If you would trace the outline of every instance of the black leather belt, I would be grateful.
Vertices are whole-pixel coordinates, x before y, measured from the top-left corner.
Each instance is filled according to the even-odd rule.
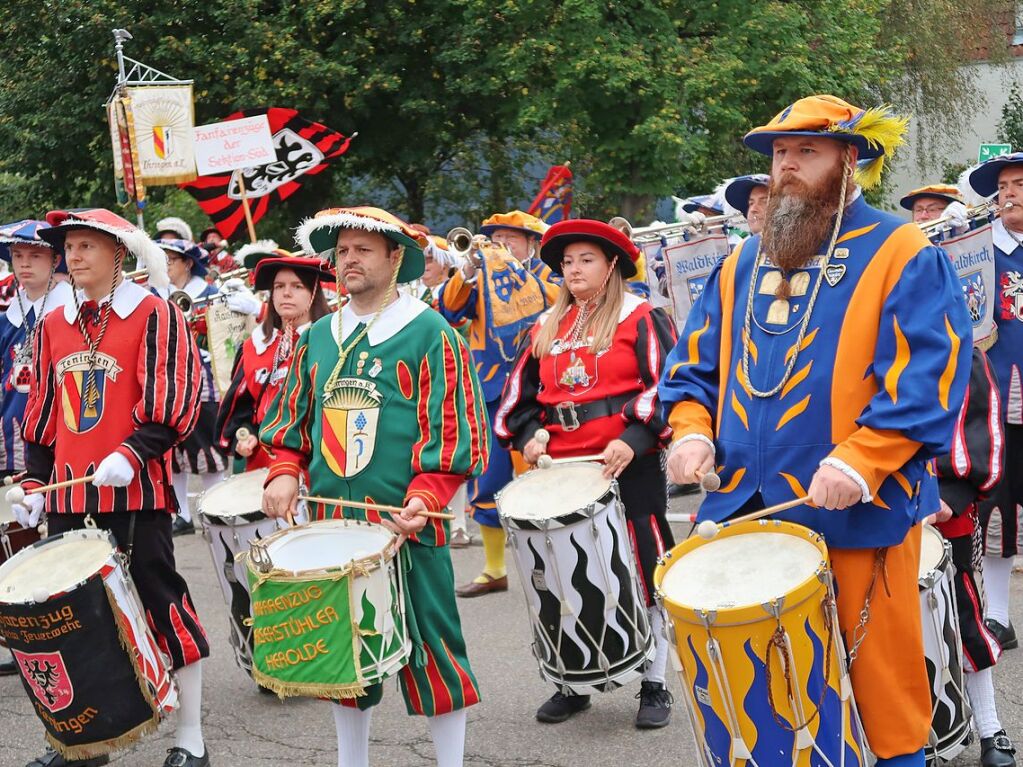
[[[566,431],[573,431],[577,429],[583,424],[598,418],[619,414],[624,406],[635,397],[635,393],[616,397],[610,397],[583,403],[577,403],[570,401],[561,402],[553,406],[545,406],[544,410],[545,422],[551,424],[557,423]]]

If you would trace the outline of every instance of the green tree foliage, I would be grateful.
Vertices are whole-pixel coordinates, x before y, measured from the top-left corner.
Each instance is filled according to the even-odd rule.
[[[671,193],[705,193],[724,177],[765,168],[766,161],[742,148],[741,135],[802,95],[829,91],[863,106],[889,102],[922,116],[944,114],[954,123],[958,110],[969,110],[971,91],[959,65],[970,58],[1000,0],[720,0],[710,3],[681,3],[674,0],[411,0],[391,4],[363,0],[179,0],[171,4],[137,0],[11,0],[0,7],[5,55],[0,58],[0,221],[62,205],[112,205],[111,155],[103,105],[116,79],[111,30],[123,26],[134,34],[127,53],[175,76],[196,80],[196,122],[212,122],[239,108],[286,105],[345,133],[360,132],[348,154],[258,225],[287,244],[294,222],[326,205],[365,201],[390,206],[414,221],[446,216],[472,223],[494,210],[527,205],[547,164],[571,161],[577,178],[576,207],[584,215],[623,213],[642,222],[656,199]],[[152,189],[146,218],[175,212],[201,228],[205,218],[179,191]]]
[[[998,138],[1001,143],[1010,144],[1014,151],[1019,151],[1023,146],[1023,93],[1018,83],[1013,83],[1010,88],[1007,100],[1002,109],[1001,118],[998,124]]]

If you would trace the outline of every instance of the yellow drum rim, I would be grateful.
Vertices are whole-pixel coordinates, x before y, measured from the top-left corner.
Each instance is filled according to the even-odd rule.
[[[696,534],[677,544],[660,559],[654,571],[655,596],[673,618],[686,623],[701,626],[728,626],[754,623],[773,618],[775,609],[781,615],[791,610],[819,592],[823,583],[830,589],[830,562],[828,552],[823,536],[804,526],[778,520],[763,519],[722,527],[713,539],[707,541]],[[821,555],[821,560],[815,571],[793,589],[770,603],[746,605],[708,610],[677,602],[664,593],[661,587],[668,570],[686,554],[720,539],[756,532],[770,532],[787,534],[807,540],[817,548]]]

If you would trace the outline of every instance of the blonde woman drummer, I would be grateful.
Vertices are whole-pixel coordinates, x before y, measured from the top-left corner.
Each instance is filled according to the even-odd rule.
[[[646,672],[639,695],[640,705],[635,721],[637,728],[658,728],[669,724],[672,698],[666,688],[664,672],[668,649],[662,611],[653,604],[652,574],[658,557],[674,543],[666,518],[666,483],[658,452],[670,439],[670,429],[661,416],[656,387],[664,359],[675,342],[676,332],[666,315],[626,290],[625,281],[635,273],[640,251],[623,232],[598,220],[565,220],[551,227],[542,238],[540,257],[556,273],[564,276],[564,288],[551,309],[539,317],[513,366],[495,418],[495,433],[504,444],[521,450],[526,460],[534,465],[546,451],[556,458],[602,453],[607,477],[618,481],[657,646],[655,660]],[[590,706],[589,696],[566,694],[559,690],[536,711],[540,722],[560,723]],[[551,434],[546,446],[534,437],[541,426]]]

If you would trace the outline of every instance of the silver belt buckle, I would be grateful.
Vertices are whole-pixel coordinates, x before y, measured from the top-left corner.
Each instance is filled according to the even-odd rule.
[[[581,427],[576,414],[576,407],[573,401],[567,401],[556,404],[555,409],[559,423],[566,432],[571,432]],[[565,416],[566,410],[569,416],[567,423]]]

